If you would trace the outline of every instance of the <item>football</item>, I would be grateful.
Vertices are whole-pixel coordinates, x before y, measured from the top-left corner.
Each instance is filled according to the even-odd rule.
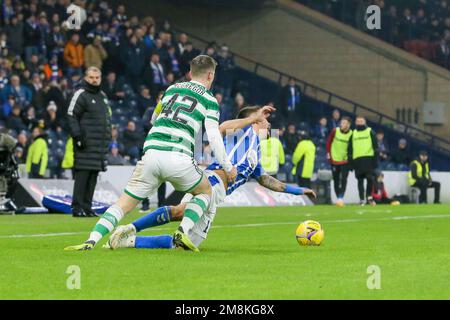
[[[320,223],[316,221],[311,220],[307,220],[299,224],[296,231],[296,236],[298,243],[302,246],[319,246],[322,242],[324,238],[324,232]]]

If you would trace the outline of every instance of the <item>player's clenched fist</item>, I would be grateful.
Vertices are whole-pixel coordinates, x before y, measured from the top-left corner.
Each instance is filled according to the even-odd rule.
[[[236,167],[233,166],[231,170],[228,172],[226,172],[227,179],[228,183],[229,183],[233,182],[236,178],[237,174],[237,170]]]

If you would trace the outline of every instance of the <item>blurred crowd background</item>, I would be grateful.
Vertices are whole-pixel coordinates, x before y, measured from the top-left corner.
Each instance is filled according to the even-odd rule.
[[[101,68],[103,75],[102,87],[109,99],[112,110],[113,129],[108,160],[111,165],[133,164],[137,161],[146,133],[150,128],[150,118],[162,91],[175,82],[186,78],[190,60],[200,53],[214,57],[218,63],[216,79],[212,90],[221,107],[221,121],[233,118],[239,109],[255,99],[246,92],[241,92],[236,85],[236,67],[232,53],[226,44],[213,42],[203,47],[195,47],[186,33],[174,32],[169,17],[140,17],[129,15],[125,5],[112,6],[105,1],[73,1],[83,8],[86,19],[80,30],[75,31],[63,29],[62,24],[67,18],[66,8],[71,2],[64,0],[32,0],[24,1],[6,0],[2,2],[0,37],[0,127],[7,131],[17,139],[16,155],[20,163],[25,163],[30,145],[38,138],[44,138],[47,143],[39,145],[47,155],[45,178],[65,178],[62,167],[68,138],[66,118],[68,100],[81,79],[86,68],[92,66]],[[285,180],[292,180],[293,156],[302,139],[311,140],[315,146],[315,162],[314,171],[330,168],[326,155],[327,138],[332,130],[339,125],[341,114],[338,110],[318,115],[311,112],[311,106],[305,106],[303,92],[294,79],[289,79],[288,84],[280,88],[279,93],[266,103],[276,105],[278,112],[271,120],[273,129],[280,129],[278,138],[281,147],[274,156],[279,165],[276,169]],[[421,29],[431,30],[434,36],[427,39],[429,43],[445,40],[448,45],[448,9],[444,1],[407,1],[427,4],[432,2],[444,7],[442,16],[426,16],[426,6],[409,6],[409,11],[415,22],[405,30],[401,13],[408,7],[396,6],[399,17],[397,29],[388,34],[375,34],[386,40],[400,45],[413,38],[422,38],[429,35],[428,31],[422,33]],[[376,134],[381,168],[391,170],[408,170],[409,163],[415,156],[406,139],[387,142],[381,128]],[[360,1],[303,1],[351,24],[357,25],[357,21],[351,19],[351,10],[346,6]],[[206,143],[204,150],[196,155],[198,162],[207,165],[211,160]],[[387,6],[382,13],[385,20],[386,11],[394,11]],[[434,18],[439,22],[433,30],[428,27],[435,25]],[[424,19],[417,19],[425,13]]]

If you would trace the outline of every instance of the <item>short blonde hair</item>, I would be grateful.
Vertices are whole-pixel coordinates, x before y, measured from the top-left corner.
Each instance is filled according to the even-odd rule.
[[[214,72],[217,65],[217,62],[211,57],[207,55],[200,55],[196,57],[190,62],[190,69],[192,76],[200,76],[205,74],[208,72]]]

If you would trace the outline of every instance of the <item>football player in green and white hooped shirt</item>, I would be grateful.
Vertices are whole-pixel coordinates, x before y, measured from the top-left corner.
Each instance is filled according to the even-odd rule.
[[[204,124],[211,148],[217,160],[226,172],[227,180],[231,183],[236,177],[237,171],[227,156],[221,135],[219,131],[219,105],[209,90],[214,79],[217,62],[212,58],[205,55],[199,55],[191,61],[191,81],[174,84],[167,89],[161,103],[157,108],[159,113],[144,143],[144,154],[142,158],[137,164],[131,177],[123,193],[117,202],[106,210],[93,229],[87,241],[82,244],[65,248],[65,250],[90,250],[97,244],[99,240],[110,232],[116,227],[123,216],[135,208],[139,202],[151,195],[159,186],[163,182],[170,182],[177,191],[188,192],[194,195],[187,205],[185,217],[173,238],[174,246],[187,247],[195,247],[191,242],[187,234],[206,211],[210,203],[212,194],[211,186],[207,178],[197,166],[193,158],[195,137]]]

